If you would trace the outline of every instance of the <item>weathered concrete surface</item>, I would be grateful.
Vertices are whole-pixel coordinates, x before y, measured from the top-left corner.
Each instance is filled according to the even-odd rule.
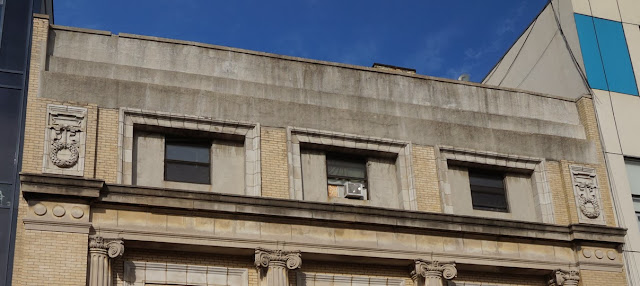
[[[214,46],[197,46],[186,43],[129,35],[118,36],[74,31],[64,28],[54,28],[51,34],[47,69],[43,73],[43,86],[40,96],[67,101],[91,102],[109,108],[127,107],[256,122],[269,126],[294,126],[404,140],[426,145],[450,145],[481,150],[590,163],[596,162],[594,144],[585,140],[584,128],[580,125],[576,104],[570,100],[498,88],[337,64],[292,58]]]

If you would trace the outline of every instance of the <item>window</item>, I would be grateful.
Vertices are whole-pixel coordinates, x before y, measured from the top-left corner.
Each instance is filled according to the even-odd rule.
[[[211,184],[210,180],[211,174],[210,170],[211,142],[209,141],[190,140],[182,138],[171,138],[167,137],[165,141],[165,168],[164,176],[166,181],[184,182],[202,184]]]
[[[634,208],[639,227],[640,227],[640,160],[636,160],[627,158],[625,158],[625,162],[631,191]]]
[[[367,199],[367,190],[366,192],[367,183],[366,160],[357,158],[345,158],[332,155],[328,155],[326,159],[328,193],[328,197],[344,197],[354,199]]]
[[[635,196],[633,197],[633,201],[636,217],[638,221],[638,225],[640,229],[640,196]]]
[[[504,174],[488,172],[479,170],[469,169],[469,178],[472,200],[473,209],[480,210],[503,212],[508,212],[508,206],[506,197],[506,193],[504,181]]]
[[[575,18],[579,39],[581,49],[589,84],[592,88],[634,95],[638,95],[638,91],[623,27],[621,22],[613,21],[579,14],[575,14]]]

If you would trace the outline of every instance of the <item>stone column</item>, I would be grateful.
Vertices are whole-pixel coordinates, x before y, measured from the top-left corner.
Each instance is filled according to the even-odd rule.
[[[120,239],[106,239],[99,236],[90,238],[89,247],[90,260],[89,269],[89,286],[113,286],[112,279],[111,259],[121,256],[124,252],[124,242]]]
[[[557,269],[549,276],[548,285],[551,286],[577,286],[580,280],[579,271],[575,270],[569,270]]]
[[[260,286],[289,286],[288,270],[294,270],[300,268],[302,263],[300,251],[267,250],[266,249],[259,248],[255,250],[255,264],[258,268],[260,273]]]
[[[449,262],[429,261],[418,259],[411,268],[411,276],[416,286],[447,286],[447,280],[451,280],[457,276],[457,270],[454,262]]]

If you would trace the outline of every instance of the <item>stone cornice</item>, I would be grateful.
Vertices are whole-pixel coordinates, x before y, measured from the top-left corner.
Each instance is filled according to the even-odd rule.
[[[27,197],[30,194],[46,194],[70,196],[75,197],[94,198],[98,197],[105,184],[103,180],[90,179],[64,175],[45,174],[20,174],[20,180],[22,185],[21,190]]]
[[[93,204],[104,204],[126,206],[137,206],[196,211],[224,213],[245,216],[266,217],[285,220],[291,223],[306,223],[310,220],[332,224],[350,224],[357,223],[360,228],[385,227],[392,228],[397,231],[425,231],[454,232],[461,236],[468,235],[480,235],[492,237],[505,237],[531,239],[561,242],[594,242],[620,244],[624,242],[625,229],[615,227],[592,225],[573,225],[567,226],[455,215],[436,213],[431,213],[360,206],[234,195],[122,185],[106,185],[101,181],[40,174],[21,174],[23,192],[39,197],[63,196],[88,199]],[[83,181],[98,193],[93,196],[87,196],[81,187]],[[104,186],[98,191],[93,188]]]

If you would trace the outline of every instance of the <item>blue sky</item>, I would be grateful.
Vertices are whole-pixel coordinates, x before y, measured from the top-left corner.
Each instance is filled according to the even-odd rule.
[[[70,26],[194,41],[300,57],[366,66],[376,62],[416,69],[419,74],[450,78],[456,78],[463,73],[470,73],[472,81],[480,81],[510,46],[545,4],[547,0],[420,0],[235,0],[230,1],[214,0],[127,0],[96,1],[76,0],[55,0],[55,24]]]

